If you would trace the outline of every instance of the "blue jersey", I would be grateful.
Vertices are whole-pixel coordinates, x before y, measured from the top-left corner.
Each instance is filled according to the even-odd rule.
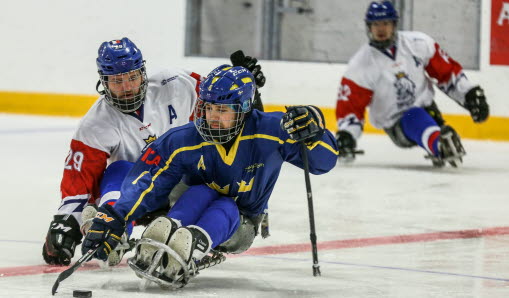
[[[303,169],[303,164],[300,153],[301,145],[290,138],[286,132],[279,127],[283,113],[279,112],[266,113],[254,110],[247,119],[243,129],[228,152],[222,145],[217,145],[204,141],[192,123],[172,129],[151,144],[141,156],[123,182],[120,198],[114,208],[128,220],[135,220],[147,212],[155,210],[167,202],[169,193],[175,185],[185,177],[185,181],[192,184],[205,184],[218,192],[235,200],[241,213],[248,216],[253,216],[263,213],[281,170],[282,163],[286,161]],[[336,165],[338,150],[333,136],[327,129],[321,140],[308,147],[309,165],[310,172],[314,174],[322,174],[331,170]]]

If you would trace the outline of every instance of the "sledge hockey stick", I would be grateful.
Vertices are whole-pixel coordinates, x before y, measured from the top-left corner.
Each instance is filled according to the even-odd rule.
[[[307,194],[308,206],[310,226],[310,237],[312,249],[313,263],[313,276],[319,276],[321,275],[319,263],[318,262],[317,239],[315,231],[314,213],[313,206],[312,194],[311,185],[309,174],[309,164],[308,159],[307,148],[303,141],[301,144],[301,153],[303,161],[304,167],[305,179]]]
[[[356,150],[352,152],[354,157],[357,155],[364,155],[364,150]],[[339,157],[344,157],[348,155],[349,154],[344,152],[340,151],[339,152]]]
[[[59,286],[60,282],[61,282],[67,278],[76,270],[80,267],[86,262],[90,260],[98,248],[94,248],[96,249],[91,249],[85,254],[73,265],[71,267],[60,273],[52,288],[52,295],[55,295]]]

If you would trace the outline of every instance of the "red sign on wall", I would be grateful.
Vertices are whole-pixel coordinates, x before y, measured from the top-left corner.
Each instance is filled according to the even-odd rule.
[[[509,0],[492,0],[491,23],[491,39],[490,60],[490,64],[497,65],[509,65]]]

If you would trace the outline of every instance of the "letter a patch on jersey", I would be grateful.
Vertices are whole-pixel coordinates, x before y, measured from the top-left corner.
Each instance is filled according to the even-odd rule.
[[[206,170],[206,167],[204,163],[204,158],[202,154],[198,163],[197,168],[198,170],[202,169],[200,170]]]

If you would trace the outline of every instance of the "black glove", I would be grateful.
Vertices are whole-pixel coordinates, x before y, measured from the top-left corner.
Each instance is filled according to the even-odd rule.
[[[356,145],[356,141],[352,134],[346,131],[338,131],[336,134],[336,140],[338,147],[339,154],[338,156],[340,160],[349,161],[353,161],[355,158]]]
[[[479,123],[484,122],[488,118],[489,114],[489,107],[486,100],[483,89],[477,86],[467,92],[465,96],[465,102],[464,107],[469,111],[474,122]]]
[[[74,254],[75,248],[77,245],[81,243],[82,236],[78,222],[72,215],[55,215],[53,220],[50,225],[43,248],[43,257],[47,264],[54,265],[69,265]]]
[[[264,86],[266,79],[261,69],[261,65],[257,65],[258,60],[255,57],[245,56],[242,50],[239,50],[231,54],[230,59],[234,67],[235,66],[241,66],[247,68],[251,72],[254,78],[257,88],[260,88]]]
[[[95,258],[105,261],[107,260],[110,253],[118,244],[121,240],[122,234],[124,233],[126,224],[122,216],[110,205],[106,204],[99,208],[95,218],[93,219],[93,223],[86,235],[82,245],[82,253],[85,254],[91,249],[99,248],[94,255]]]
[[[325,123],[323,115],[320,109],[315,106],[291,106],[287,107],[287,111],[283,116],[281,122],[281,128],[287,132],[294,141],[302,141],[308,144],[320,140],[325,131]]]

